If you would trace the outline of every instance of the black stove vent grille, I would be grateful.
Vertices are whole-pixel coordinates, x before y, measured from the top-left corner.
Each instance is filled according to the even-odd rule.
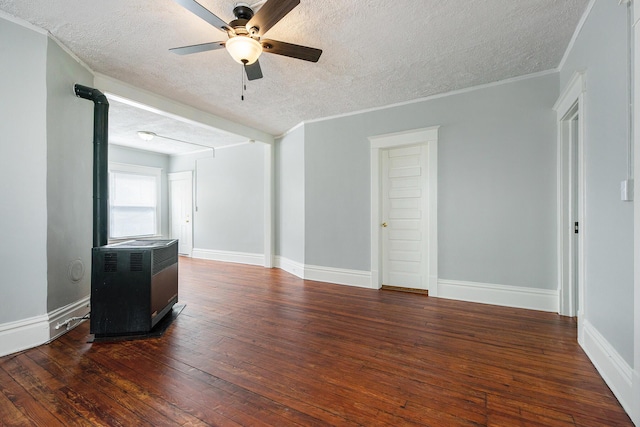
[[[177,262],[177,254],[175,249],[171,247],[166,247],[164,248],[160,248],[153,251],[153,261],[152,274],[156,275],[155,274],[167,267]]]
[[[104,272],[109,273],[113,273],[117,272],[117,264],[118,254],[116,253],[106,253],[104,257]]]
[[[134,252],[130,253],[130,271],[133,272],[139,272],[143,271],[143,253],[141,252]]]

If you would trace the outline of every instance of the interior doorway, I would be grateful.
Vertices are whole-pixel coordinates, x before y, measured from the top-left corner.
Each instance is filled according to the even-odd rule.
[[[584,103],[585,82],[583,73],[576,73],[554,107],[558,118],[558,266],[559,288],[559,314],[578,318],[578,340],[581,341],[582,333],[582,319],[584,319],[584,263],[584,239],[586,228],[584,217],[584,195],[585,189],[583,148],[584,142],[585,114]]]
[[[383,284],[388,285],[428,290],[429,295],[437,296],[437,234],[437,156],[438,126],[404,132],[370,137],[371,153],[371,288],[380,289]],[[419,187],[425,198],[403,197],[394,197],[416,195]],[[396,175],[393,180],[398,179],[395,184],[388,182],[389,174]],[[389,238],[392,230],[397,236],[404,239]],[[391,187],[398,192],[389,197]],[[415,179],[420,170],[419,184]]]
[[[188,256],[192,256],[193,246],[193,179],[191,170],[186,172],[172,173],[168,173],[169,185],[170,225],[171,237],[179,240],[178,247],[179,254]]]
[[[562,232],[566,234],[565,238],[566,242],[565,255],[567,269],[566,274],[566,281],[561,292],[563,299],[562,303],[563,315],[577,317],[580,310],[581,278],[581,228],[582,224],[580,212],[581,201],[580,192],[582,185],[580,181],[581,162],[580,157],[581,148],[580,131],[580,114],[577,102],[569,111],[565,117],[562,124],[567,152],[565,162],[567,173],[566,189],[564,202],[566,210]]]

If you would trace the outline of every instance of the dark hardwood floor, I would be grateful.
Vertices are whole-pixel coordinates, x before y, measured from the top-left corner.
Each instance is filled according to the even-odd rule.
[[[180,259],[180,302],[187,306],[161,338],[111,343],[91,343],[87,321],[52,343],[0,359],[0,420],[2,425],[80,426],[85,425],[133,426],[205,425],[228,426],[413,426],[629,426],[633,424],[577,344],[575,321],[555,314],[451,301],[403,292],[369,290],[300,280],[280,270],[187,259]]]

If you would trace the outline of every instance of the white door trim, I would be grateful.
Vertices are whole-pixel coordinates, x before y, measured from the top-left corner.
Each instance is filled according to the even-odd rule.
[[[266,268],[273,268],[274,264],[274,243],[273,239],[274,231],[274,208],[275,204],[274,199],[275,195],[274,188],[274,156],[275,144],[271,143],[265,143],[264,152],[264,215],[264,261],[263,266]]]
[[[640,425],[640,255],[640,209],[640,185],[634,185],[634,283],[634,349],[633,389],[631,407],[635,408],[635,413],[630,414],[636,425]],[[635,175],[640,171],[640,106],[640,62],[640,5],[635,1],[632,6],[634,16],[633,21],[634,41],[633,68],[634,75],[633,86],[633,107],[634,165]]]
[[[381,265],[382,260],[381,251],[381,231],[380,227],[381,215],[381,151],[387,148],[421,144],[427,144],[429,166],[428,170],[429,194],[429,216],[427,237],[428,253],[428,267],[429,275],[427,279],[429,295],[437,297],[438,259],[437,214],[437,147],[439,126],[430,127],[403,132],[369,137],[371,152],[370,160],[371,180],[371,288],[378,289],[382,286]]]
[[[578,315],[578,340],[581,344],[583,340],[583,332],[582,321],[585,317],[584,292],[585,288],[584,281],[585,275],[584,238],[587,228],[585,217],[585,174],[584,149],[585,127],[585,103],[586,81],[584,72],[577,72],[572,78],[554,106],[557,116],[558,141],[557,146],[557,239],[559,310],[560,314],[570,316]],[[570,129],[572,119],[577,112],[579,116],[577,145],[577,158],[573,164],[577,166],[577,220],[579,224],[580,237],[578,241],[577,275],[579,300],[578,304],[579,308],[576,313],[571,301],[573,274],[571,270],[572,255],[570,238],[573,234],[572,225],[568,219],[571,214],[571,177],[572,159],[570,153],[570,148],[572,141]]]
[[[191,257],[193,252],[193,223],[194,217],[193,213],[194,209],[194,194],[193,175],[193,171],[186,171],[182,172],[168,173],[167,176],[169,184],[168,183],[169,203],[169,234],[172,234],[173,227],[172,204],[173,203],[171,191],[171,181],[180,180],[189,180],[191,184],[192,197],[191,216],[191,246],[189,249],[188,256]]]

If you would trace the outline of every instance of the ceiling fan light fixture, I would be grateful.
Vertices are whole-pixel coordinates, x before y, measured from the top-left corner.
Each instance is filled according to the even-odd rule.
[[[239,63],[246,65],[250,65],[256,62],[263,51],[262,46],[258,41],[248,36],[242,35],[238,35],[231,38],[226,42],[225,47],[233,59]]]

